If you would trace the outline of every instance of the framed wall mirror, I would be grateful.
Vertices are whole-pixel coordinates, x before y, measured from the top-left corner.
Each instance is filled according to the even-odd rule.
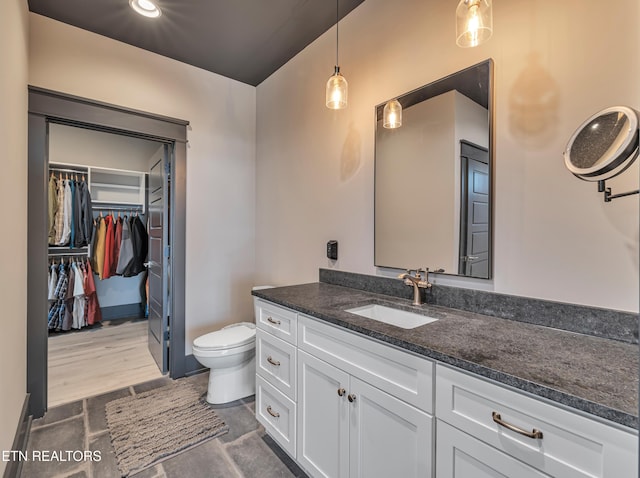
[[[446,274],[488,279],[492,277],[493,195],[492,113],[493,93],[492,82],[493,62],[489,59],[376,106],[375,161],[375,266],[408,269],[423,267]],[[402,125],[391,130],[383,126],[384,106],[396,99],[402,107]]]

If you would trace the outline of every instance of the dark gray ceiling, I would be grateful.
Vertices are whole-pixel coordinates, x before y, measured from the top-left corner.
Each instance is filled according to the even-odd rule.
[[[159,19],[149,19],[136,14],[129,6],[128,0],[28,0],[29,11],[175,59],[248,84],[256,86],[331,27],[336,21],[336,2],[328,0],[157,0],[163,14]],[[339,0],[340,19],[364,0]]]

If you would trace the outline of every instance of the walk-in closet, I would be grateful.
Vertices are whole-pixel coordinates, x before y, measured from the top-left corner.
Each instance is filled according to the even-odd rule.
[[[134,137],[67,125],[51,123],[49,127],[48,146],[47,216],[48,238],[48,293],[49,307],[46,325],[48,332],[48,403],[49,407],[160,377],[162,373],[149,351],[147,318],[149,310],[147,269],[148,243],[148,170],[155,157],[161,161],[165,153],[165,144]]]

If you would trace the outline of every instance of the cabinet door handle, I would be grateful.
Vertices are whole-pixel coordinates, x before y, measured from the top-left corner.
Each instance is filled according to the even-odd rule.
[[[493,421],[499,425],[517,433],[533,439],[543,439],[543,433],[535,428],[530,432],[519,427],[502,420],[500,414],[494,411],[493,410],[492,415]]]
[[[271,407],[270,405],[268,406],[267,407],[267,411],[272,417],[279,418],[280,416],[281,415],[277,412],[274,412]]]
[[[339,388],[337,392],[340,397],[344,396],[344,395],[346,392],[344,388]]]
[[[280,325],[281,323],[281,321],[279,320],[274,320],[270,315],[268,318],[267,316],[267,321],[275,325]]]
[[[354,394],[349,394],[347,398],[348,398],[349,402],[353,403],[356,399],[356,395]]]
[[[279,366],[282,364],[278,361],[276,361],[270,356],[268,356],[267,359],[267,361],[271,364],[275,366]]]

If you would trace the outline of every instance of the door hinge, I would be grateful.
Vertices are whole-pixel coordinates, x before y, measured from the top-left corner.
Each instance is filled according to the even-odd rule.
[[[170,339],[170,331],[168,330],[166,330],[164,334],[164,339],[165,341],[169,341]]]
[[[164,256],[167,258],[171,257],[170,256],[170,247],[168,244],[166,247],[165,245]]]

